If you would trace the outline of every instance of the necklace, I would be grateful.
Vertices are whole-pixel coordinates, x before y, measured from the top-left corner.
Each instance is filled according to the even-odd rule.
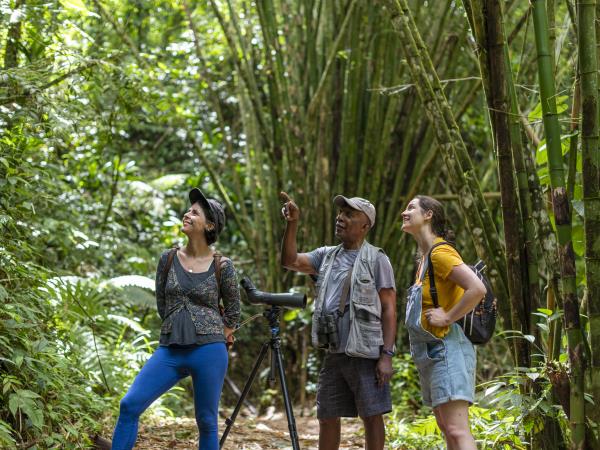
[[[189,261],[186,261],[185,267],[182,263],[181,265],[184,269],[185,270],[190,273],[194,273],[194,269],[193,266],[195,262],[198,262],[198,258],[190,258],[191,260],[191,264],[188,265]],[[202,260],[206,258],[200,258],[200,264],[202,264]],[[188,259],[188,256],[184,254],[185,255],[185,259]]]

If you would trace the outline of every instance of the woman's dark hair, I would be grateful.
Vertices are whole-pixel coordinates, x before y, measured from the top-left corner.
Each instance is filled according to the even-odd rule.
[[[420,208],[425,212],[432,211],[431,226],[433,233],[437,236],[441,237],[450,242],[454,242],[455,238],[455,235],[453,231],[447,228],[446,222],[446,218],[443,206],[439,201],[431,197],[423,195],[414,196],[418,201]]]
[[[213,223],[213,228],[209,230],[205,228],[204,232],[206,241],[208,245],[211,245],[217,241],[218,234],[216,228],[215,219],[211,210],[200,202],[195,202],[200,206],[204,213],[207,222]]]

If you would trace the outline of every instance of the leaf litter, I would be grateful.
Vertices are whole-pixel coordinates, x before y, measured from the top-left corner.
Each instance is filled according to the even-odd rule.
[[[223,450],[292,450],[285,413],[278,412],[273,414],[258,417],[238,415],[226,441]],[[138,439],[135,449],[140,450],[176,449],[181,450],[196,450],[198,435],[196,424],[194,418],[162,418],[151,420],[146,419],[140,422]],[[297,416],[295,420],[299,438],[300,448],[304,450],[318,450],[318,420],[313,416]],[[364,433],[360,419],[342,419],[342,432],[340,450],[347,450],[363,448],[364,442]],[[223,432],[225,419],[221,417],[219,423],[219,437]]]

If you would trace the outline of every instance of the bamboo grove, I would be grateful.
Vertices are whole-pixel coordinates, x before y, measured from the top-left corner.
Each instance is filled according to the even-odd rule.
[[[48,164],[67,167],[91,156],[112,169],[107,186],[93,185],[102,192],[103,208],[94,237],[101,249],[109,245],[108,230],[119,214],[116,204],[127,178],[126,159],[143,161],[148,172],[184,173],[225,201],[230,221],[226,249],[236,254],[242,272],[253,274],[265,290],[301,289],[311,293],[310,281],[279,269],[278,254],[282,226],[278,191],[290,192],[302,210],[299,248],[308,250],[333,241],[334,194],[342,193],[369,198],[377,207],[377,223],[369,240],[387,251],[397,275],[399,312],[404,308],[402,287],[408,287],[413,274],[415,248],[401,232],[401,213],[408,201],[419,192],[444,200],[466,259],[486,261],[498,301],[501,322],[493,348],[510,349],[511,360],[505,370],[521,378],[520,394],[534,398],[548,396],[557,406],[528,431],[530,448],[599,448],[600,402],[600,164],[598,59],[600,55],[600,2],[593,0],[443,0],[429,1],[413,0],[260,0],[154,1],[154,9],[144,2],[7,0],[2,2],[0,107],[2,131],[47,152]],[[299,350],[294,369],[298,387],[309,380],[308,321],[300,313],[284,325],[298,334]],[[84,137],[67,138],[80,119]],[[52,145],[42,145],[41,131],[54,134]],[[2,154],[20,146],[6,137]],[[65,272],[78,270],[58,258],[55,262]],[[68,156],[78,144],[86,156]],[[479,362],[498,356],[482,350]],[[87,99],[83,106],[70,99],[78,95]],[[22,285],[6,283],[8,291],[22,289]],[[83,44],[69,48],[75,35]],[[561,429],[561,417],[566,417],[570,427]],[[7,155],[0,168],[9,172]],[[1,206],[10,215],[9,198]],[[60,111],[55,105],[62,101],[69,106]],[[399,348],[406,340],[400,331]],[[296,400],[305,402],[305,391]]]

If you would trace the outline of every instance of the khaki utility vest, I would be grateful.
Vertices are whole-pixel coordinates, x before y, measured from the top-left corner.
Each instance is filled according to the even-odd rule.
[[[344,351],[347,356],[374,359],[380,358],[380,348],[383,344],[383,334],[381,318],[381,304],[375,283],[375,267],[378,254],[383,253],[382,249],[375,247],[364,240],[353,266],[353,271],[348,298],[350,327],[348,339]],[[317,294],[312,321],[312,344],[318,348],[317,327],[318,319],[322,313],[325,300],[326,287],[330,277],[332,264],[339,251],[343,248],[341,244],[326,253],[320,268],[320,276],[316,286]]]

